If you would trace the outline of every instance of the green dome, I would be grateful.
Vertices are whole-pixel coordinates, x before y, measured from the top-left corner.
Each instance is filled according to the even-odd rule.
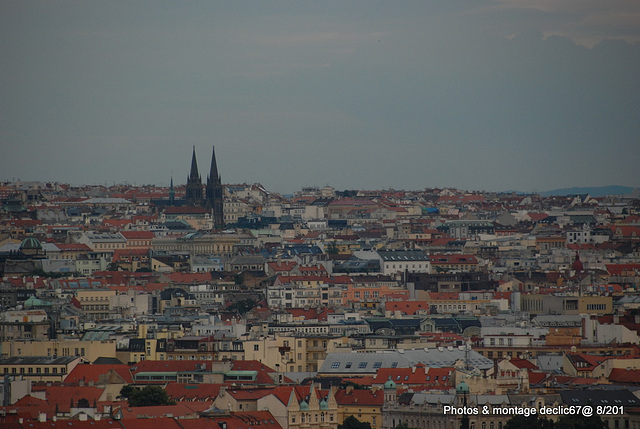
[[[456,386],[456,393],[463,394],[468,394],[469,392],[469,386],[463,381]]]
[[[319,408],[322,410],[326,410],[330,407],[328,407],[328,403],[324,398],[319,404]]]
[[[385,382],[384,387],[385,390],[390,389],[388,390],[395,389],[396,389],[397,385],[392,379],[390,375],[387,382]]]
[[[33,237],[29,237],[25,239],[24,239],[21,244],[20,246],[20,250],[38,250],[42,249],[42,245],[39,240]]]

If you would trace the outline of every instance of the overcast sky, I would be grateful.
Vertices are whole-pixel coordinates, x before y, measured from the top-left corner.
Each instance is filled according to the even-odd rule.
[[[207,173],[214,144],[223,183],[259,182],[274,192],[290,192],[306,185],[329,185],[341,189],[418,189],[449,186],[472,190],[505,190],[538,191],[571,186],[640,185],[640,1],[631,0],[585,0],[255,1],[47,1],[2,0],[0,6],[0,180],[41,180],[83,184],[113,183],[168,184],[172,173],[176,184],[185,183],[194,145],[202,175]]]

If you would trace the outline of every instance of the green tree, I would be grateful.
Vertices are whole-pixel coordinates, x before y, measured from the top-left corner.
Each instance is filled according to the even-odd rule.
[[[343,423],[338,425],[338,429],[372,429],[370,423],[366,422],[362,422],[360,421],[352,415],[344,419]]]
[[[148,406],[171,405],[175,405],[175,402],[171,400],[165,390],[158,386],[153,386],[149,385],[141,389],[134,388],[129,394],[128,399],[129,406],[133,407]],[[124,396],[122,390],[120,395]]]
[[[129,398],[137,391],[139,391],[140,390],[130,385],[126,385],[121,388],[120,395],[120,397],[128,399]]]
[[[330,242],[326,248],[326,253],[330,255],[335,255],[339,254],[339,250],[335,242]]]
[[[250,299],[246,299],[244,300],[240,300],[230,305],[226,310],[229,311],[237,311],[241,315],[243,315],[255,307],[256,304],[254,300]]]

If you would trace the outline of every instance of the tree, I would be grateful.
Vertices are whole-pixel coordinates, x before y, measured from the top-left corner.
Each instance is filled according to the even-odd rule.
[[[158,386],[153,386],[149,385],[141,389],[133,387],[126,386],[121,389],[120,396],[128,398],[128,402],[130,407],[148,406],[171,405],[175,405],[175,402],[171,400],[165,390]]]
[[[246,299],[244,300],[240,300],[230,305],[226,310],[229,311],[237,311],[241,315],[243,315],[255,307],[256,304],[254,300],[250,299]]]
[[[343,423],[338,425],[338,429],[372,429],[370,423],[366,422],[362,422],[360,421],[352,415],[344,419]]]
[[[140,390],[130,385],[126,385],[124,386],[123,386],[120,392],[120,397],[125,398],[127,399],[131,397],[135,391],[139,391]]]
[[[335,242],[330,242],[327,247],[325,253],[327,253],[329,255],[335,255],[339,254],[339,250]]]

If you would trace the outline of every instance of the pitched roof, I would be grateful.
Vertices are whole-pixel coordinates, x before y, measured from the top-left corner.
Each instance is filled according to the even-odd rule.
[[[451,387],[450,382],[450,377],[454,369],[452,367],[436,368],[431,368],[427,367],[423,364],[419,364],[411,368],[380,368],[376,374],[374,380],[374,384],[383,384],[389,380],[389,378],[397,384],[414,385],[422,385],[443,388],[447,388]]]
[[[608,378],[611,383],[625,384],[636,385],[640,385],[640,369],[613,368]]]
[[[46,396],[46,400],[49,405],[53,407],[57,407],[60,412],[69,412],[70,408],[70,402],[73,400],[76,404],[78,400],[83,398],[88,400],[90,404],[99,400],[104,391],[104,388],[93,386],[68,386],[57,385],[53,386],[34,386],[32,391],[44,391]]]
[[[523,369],[538,369],[538,367],[534,364],[528,360],[519,358],[511,358],[509,361],[510,363],[518,368]]]
[[[155,236],[153,232],[149,231],[120,231],[121,235],[125,237],[128,240],[150,240],[154,238]]]
[[[170,398],[177,401],[211,401],[218,396],[222,384],[211,384],[207,383],[193,384],[170,383],[164,388]]]
[[[210,406],[210,403],[202,402],[179,402],[174,405],[135,407],[124,406],[120,408],[124,419],[137,419],[137,420],[154,417],[151,421],[167,416],[176,417],[192,416],[196,417]],[[164,428],[161,421],[157,421],[156,425],[150,429]],[[129,429],[129,426],[124,426]]]
[[[124,383],[132,383],[133,381],[129,366],[124,364],[119,365],[115,364],[79,364],[69,374],[65,380],[65,384],[77,383],[82,382],[87,383],[92,382],[97,384],[104,381],[108,373],[114,372],[123,379]]]
[[[234,389],[229,388],[226,392],[228,394],[238,401],[250,401],[259,399],[264,397],[273,392],[273,388],[263,388],[259,389],[249,388],[250,389],[244,388],[239,389],[233,388]]]
[[[338,405],[345,406],[351,405],[366,406],[381,407],[384,402],[384,393],[378,390],[374,392],[368,389],[364,390],[358,390],[354,389],[349,391],[342,389],[335,392],[335,399]]]
[[[407,315],[415,315],[419,311],[429,311],[429,303],[426,301],[386,301],[385,304],[385,309],[388,311],[399,311]]]

